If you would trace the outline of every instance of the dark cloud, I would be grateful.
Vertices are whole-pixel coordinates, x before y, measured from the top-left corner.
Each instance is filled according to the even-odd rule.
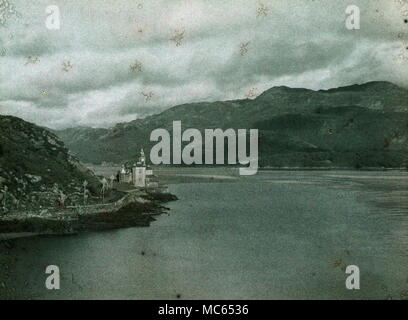
[[[408,46],[408,31],[403,21],[403,14],[408,7],[404,2],[385,0],[355,0],[361,11],[361,29],[350,31],[345,26],[345,9],[350,3],[344,0],[266,0],[260,1],[228,0],[222,1],[202,0],[152,1],[109,0],[69,1],[57,0],[52,3],[59,6],[62,20],[60,30],[48,30],[45,26],[45,9],[50,1],[14,0],[15,8],[22,13],[22,18],[9,24],[7,28],[0,26],[0,48],[7,53],[0,57],[0,112],[16,115],[45,126],[56,128],[78,125],[107,126],[145,116],[177,104],[201,101],[211,101],[243,98],[252,87],[259,93],[275,85],[321,89],[375,80],[389,80],[401,85],[407,84]],[[257,8],[261,2],[269,8],[267,15],[257,17]],[[72,68],[67,72],[62,69],[62,61],[70,61]],[[171,39],[177,31],[183,34],[178,44]],[[141,70],[131,70],[130,66],[136,61],[141,62]],[[38,58],[38,63],[26,64],[29,56]],[[153,92],[148,102],[141,92]],[[245,52],[240,51],[240,45],[247,43]]]

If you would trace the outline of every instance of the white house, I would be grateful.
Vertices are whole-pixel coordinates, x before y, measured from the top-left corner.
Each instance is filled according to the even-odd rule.
[[[141,149],[139,160],[130,167],[126,167],[126,165],[122,165],[122,168],[119,174],[119,182],[126,183],[130,183],[137,187],[143,188],[146,187],[158,187],[158,182],[156,178],[153,174],[153,170],[146,165],[146,160],[145,155],[143,149]]]

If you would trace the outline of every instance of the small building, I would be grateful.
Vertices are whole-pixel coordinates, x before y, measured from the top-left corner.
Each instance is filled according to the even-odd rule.
[[[156,176],[154,176],[153,171],[146,163],[146,158],[143,149],[141,149],[139,160],[131,166],[124,164],[121,169],[119,173],[119,182],[124,183],[128,183],[132,184],[136,187],[142,188],[149,187],[158,187],[158,180]]]
[[[132,174],[132,181],[135,187],[145,187],[146,185],[146,167],[136,165],[133,167]]]
[[[122,167],[119,173],[119,182],[122,183],[131,183],[132,181],[132,173],[130,169],[125,166],[127,165],[122,165]]]

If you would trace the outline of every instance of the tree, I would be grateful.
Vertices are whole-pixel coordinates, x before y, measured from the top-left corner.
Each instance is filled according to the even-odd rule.
[[[65,202],[67,198],[67,197],[61,190],[57,199],[58,203],[59,206],[63,208],[65,207]]]
[[[110,177],[110,189],[113,189],[114,179],[115,181],[115,176],[112,174]]]
[[[7,199],[8,187],[5,185],[2,191],[3,195],[2,204],[5,211],[7,208]]]
[[[108,182],[105,177],[104,177],[101,182],[102,182],[102,186],[101,191],[103,200],[104,202],[104,198],[105,192],[109,189],[109,185]]]
[[[89,192],[87,188],[88,183],[87,180],[84,180],[83,185],[83,195],[84,205],[86,205],[87,200]]]
[[[52,191],[54,194],[59,194],[59,188],[58,183],[54,183]]]

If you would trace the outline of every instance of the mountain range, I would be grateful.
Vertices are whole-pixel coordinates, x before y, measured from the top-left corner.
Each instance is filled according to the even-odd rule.
[[[264,92],[254,99],[193,103],[175,106],[160,113],[126,123],[120,123],[111,128],[99,128],[77,127],[54,131],[74,154],[83,162],[98,163],[105,161],[119,163],[136,159],[139,151],[142,147],[148,152],[155,142],[150,142],[150,133],[157,128],[164,128],[171,131],[173,121],[181,120],[183,128],[212,129],[259,129],[259,160],[261,166],[286,167],[401,167],[406,165],[408,153],[408,90],[388,82],[376,81],[362,84],[317,91],[302,88],[274,87]]]

